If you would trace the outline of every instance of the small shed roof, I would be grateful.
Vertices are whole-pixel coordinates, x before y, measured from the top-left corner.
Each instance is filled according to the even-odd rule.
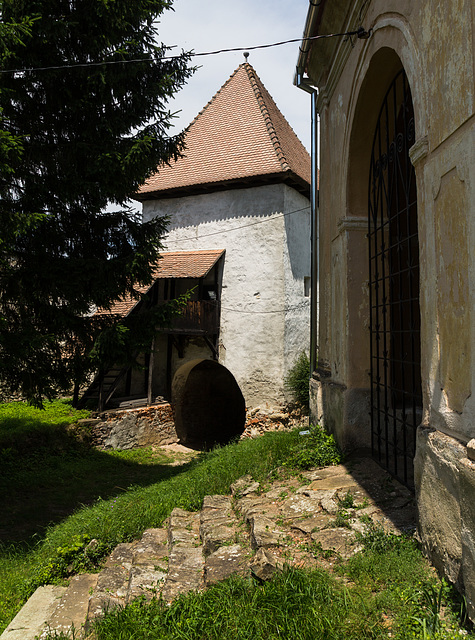
[[[153,273],[154,283],[157,279],[176,278],[185,278],[198,279],[206,276],[217,262],[225,253],[225,249],[218,249],[214,250],[184,251],[167,252],[162,253],[157,265],[154,269]],[[128,315],[141,300],[128,295],[114,303],[110,309],[99,309],[96,314],[118,315],[123,316]],[[141,294],[147,293],[154,284],[146,286],[140,286],[136,287],[136,291]]]

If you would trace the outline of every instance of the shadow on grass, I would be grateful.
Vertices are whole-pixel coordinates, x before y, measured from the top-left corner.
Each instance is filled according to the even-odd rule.
[[[172,459],[159,450],[145,449],[129,451],[98,451],[83,442],[63,424],[53,425],[35,420],[28,421],[9,418],[7,428],[0,420],[0,503],[2,507],[2,516],[0,520],[0,542],[6,544],[41,540],[48,525],[56,524],[76,511],[80,506],[93,504],[98,498],[109,499],[126,491],[131,487],[145,487],[181,473],[190,467],[189,462],[179,466],[171,466]]]

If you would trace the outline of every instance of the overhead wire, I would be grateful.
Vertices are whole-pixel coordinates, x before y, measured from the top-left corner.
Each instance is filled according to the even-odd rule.
[[[117,60],[94,62],[88,62],[41,67],[33,67],[18,69],[12,69],[0,70],[0,74],[28,73],[44,71],[68,69],[81,68],[88,68],[100,66],[106,66],[122,64],[138,64],[147,62],[156,63],[162,60],[180,59],[183,55],[191,57],[200,57],[217,55],[225,53],[239,52],[270,48],[298,42],[313,41],[330,38],[357,35],[359,38],[364,30],[361,26],[358,30],[341,33],[321,34],[314,36],[295,38],[272,43],[243,47],[224,48],[212,51],[195,53],[182,51],[181,55],[162,56],[158,58],[148,58],[124,60]],[[177,45],[170,47],[175,49]]]
[[[303,309],[309,307],[309,301],[304,301],[292,307],[288,307],[283,309],[262,311],[250,310],[238,309],[234,309],[222,306],[220,308],[229,312],[251,314],[256,314],[263,315],[279,313],[285,313],[289,311],[293,311],[299,309]]]

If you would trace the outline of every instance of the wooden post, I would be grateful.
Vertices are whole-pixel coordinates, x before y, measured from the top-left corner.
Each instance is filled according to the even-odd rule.
[[[149,359],[148,378],[148,390],[147,401],[148,405],[152,404],[152,397],[153,375],[154,360],[155,340],[155,336],[152,341],[150,355]]]

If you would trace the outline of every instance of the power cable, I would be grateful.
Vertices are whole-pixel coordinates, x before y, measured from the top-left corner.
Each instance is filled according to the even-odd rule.
[[[43,67],[35,67],[20,69],[16,69],[0,70],[0,74],[31,73],[42,71],[81,68],[88,68],[100,66],[106,66],[122,64],[137,64],[146,62],[155,63],[165,60],[179,59],[184,55],[191,57],[200,57],[216,55],[227,53],[247,51],[270,48],[298,42],[315,41],[320,39],[324,39],[338,37],[347,37],[355,35],[363,39],[368,38],[371,32],[367,32],[363,27],[359,27],[356,31],[351,31],[343,33],[324,34],[313,36],[296,38],[268,44],[257,45],[248,47],[225,48],[209,52],[187,53],[183,51],[181,55],[167,56],[163,56],[158,59],[150,58],[81,63]],[[169,48],[176,48],[175,45]]]
[[[286,313],[286,312],[305,308],[309,306],[309,302],[305,301],[300,303],[293,307],[289,307],[282,309],[276,310],[260,311],[256,311],[250,310],[250,311],[238,309],[234,309],[221,306],[221,310],[224,310],[229,312],[251,314],[261,314],[263,315],[279,313]]]

